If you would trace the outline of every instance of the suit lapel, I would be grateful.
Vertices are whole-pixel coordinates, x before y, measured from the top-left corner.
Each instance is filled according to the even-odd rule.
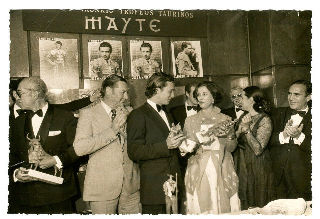
[[[43,146],[44,144],[45,146],[45,142],[48,136],[49,132],[49,130],[51,122],[53,115],[53,111],[54,111],[53,107],[49,104],[48,109],[46,113],[42,122],[39,130],[37,136],[40,136],[40,140]]]
[[[169,131],[169,130],[166,123],[165,122],[156,110],[146,102],[145,105],[145,110],[148,116],[153,120],[155,120],[156,124],[159,124],[159,126],[165,133]],[[167,118],[168,120],[170,119],[168,118]],[[170,120],[169,123],[170,125]]]

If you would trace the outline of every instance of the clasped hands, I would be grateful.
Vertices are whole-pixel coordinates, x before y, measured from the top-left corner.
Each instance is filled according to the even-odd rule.
[[[293,122],[291,119],[286,123],[284,130],[283,131],[283,137],[286,138],[290,137],[295,138],[299,138],[299,137],[301,134],[303,128],[303,124],[301,124],[298,126],[292,126]]]

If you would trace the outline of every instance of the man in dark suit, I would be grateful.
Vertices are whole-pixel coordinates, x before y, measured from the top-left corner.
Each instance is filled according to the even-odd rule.
[[[312,169],[311,160],[311,109],[308,103],[311,99],[312,88],[310,82],[303,80],[292,82],[288,92],[288,97],[289,107],[281,108],[276,109],[273,115],[274,130],[271,141],[271,154],[273,162],[273,168],[275,175],[275,182],[276,198],[279,199],[304,198],[306,200],[311,200],[312,196],[311,189],[311,173]]]
[[[229,116],[234,120],[235,119],[239,119],[240,117],[244,112],[241,108],[242,106],[242,93],[243,89],[239,87],[232,87],[230,91],[230,97],[233,104],[233,106],[229,108],[225,109],[222,109],[221,112]]]
[[[198,102],[195,98],[194,99],[193,93],[196,87],[197,83],[195,81],[194,83],[190,83],[185,86],[185,101],[183,105],[180,105],[173,108],[170,111],[171,114],[175,123],[175,124],[180,123],[180,124],[183,130],[183,128],[186,117],[196,114],[199,109]]]
[[[164,106],[168,104],[173,97],[175,88],[174,81],[172,77],[163,73],[155,73],[148,79],[145,93],[148,99],[146,103],[131,112],[128,117],[127,126],[127,130],[128,152],[129,158],[138,163],[140,168],[140,194],[143,214],[166,214],[165,195],[163,189],[163,184],[169,178],[168,174],[174,175],[178,174],[178,184],[181,183],[179,163],[178,162],[178,150],[176,149],[181,143],[184,138],[182,134],[173,137],[169,134],[171,125],[173,121],[167,113]]]
[[[12,177],[15,183],[14,196],[14,200],[17,206],[17,213],[34,213],[38,214],[45,213],[49,214],[58,213],[74,213],[74,207],[72,199],[77,193],[77,189],[75,183],[75,179],[73,167],[72,163],[78,159],[72,147],[76,128],[76,120],[71,112],[60,109],[51,105],[46,102],[47,87],[41,79],[36,77],[31,77],[22,80],[18,87],[17,93],[18,97],[16,101],[22,109],[27,110],[27,112],[23,113],[15,119],[12,125],[12,139],[9,160],[11,167],[20,162],[24,162],[23,166],[15,169]],[[63,184],[59,185],[54,185],[38,181],[26,174],[26,168],[31,167],[28,163],[28,150],[29,148],[27,136],[31,138],[39,138],[45,154],[39,164],[41,171],[53,175],[55,166],[63,171],[62,177],[64,178]]]

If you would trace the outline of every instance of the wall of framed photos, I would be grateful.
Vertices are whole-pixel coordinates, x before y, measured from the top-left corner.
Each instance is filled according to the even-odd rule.
[[[226,97],[231,87],[240,86],[256,85],[262,87],[275,106],[283,106],[287,105],[286,96],[287,86],[293,81],[299,79],[310,79],[311,61],[311,11],[303,11],[200,11],[157,10],[84,10],[80,11],[56,10],[15,10],[10,12],[10,78],[28,77],[32,75],[39,76],[45,80],[52,93],[52,101],[58,103],[67,102],[81,97],[90,91],[99,87],[101,80],[93,80],[91,72],[93,67],[89,64],[98,57],[97,49],[100,42],[107,41],[113,46],[111,57],[117,63],[123,74],[130,82],[130,95],[132,106],[137,107],[145,101],[144,91],[146,80],[136,75],[135,70],[135,60],[141,56],[139,46],[144,42],[150,43],[153,48],[152,58],[158,63],[162,71],[172,74],[176,77],[177,95],[183,95],[185,84],[191,81],[211,80],[216,82],[223,90]],[[189,41],[197,54],[197,69],[195,77],[181,77],[175,63],[182,41]],[[66,60],[66,66],[54,67],[50,65],[50,54],[55,54],[55,44],[57,40],[61,42]],[[221,107],[230,106],[230,101],[225,97]]]

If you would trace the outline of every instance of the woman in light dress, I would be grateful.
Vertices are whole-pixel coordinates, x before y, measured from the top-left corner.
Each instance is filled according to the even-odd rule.
[[[240,201],[238,197],[238,178],[234,169],[234,165],[231,153],[235,148],[237,143],[233,127],[230,122],[231,118],[221,113],[219,108],[214,105],[221,100],[221,95],[214,83],[210,82],[202,82],[196,88],[194,94],[198,101],[201,109],[197,114],[189,117],[185,120],[184,132],[187,138],[197,143],[194,153],[189,159],[185,177],[186,191],[186,202],[187,214],[219,214],[223,213],[236,212],[240,210]],[[209,128],[202,140],[199,132],[207,126]]]

